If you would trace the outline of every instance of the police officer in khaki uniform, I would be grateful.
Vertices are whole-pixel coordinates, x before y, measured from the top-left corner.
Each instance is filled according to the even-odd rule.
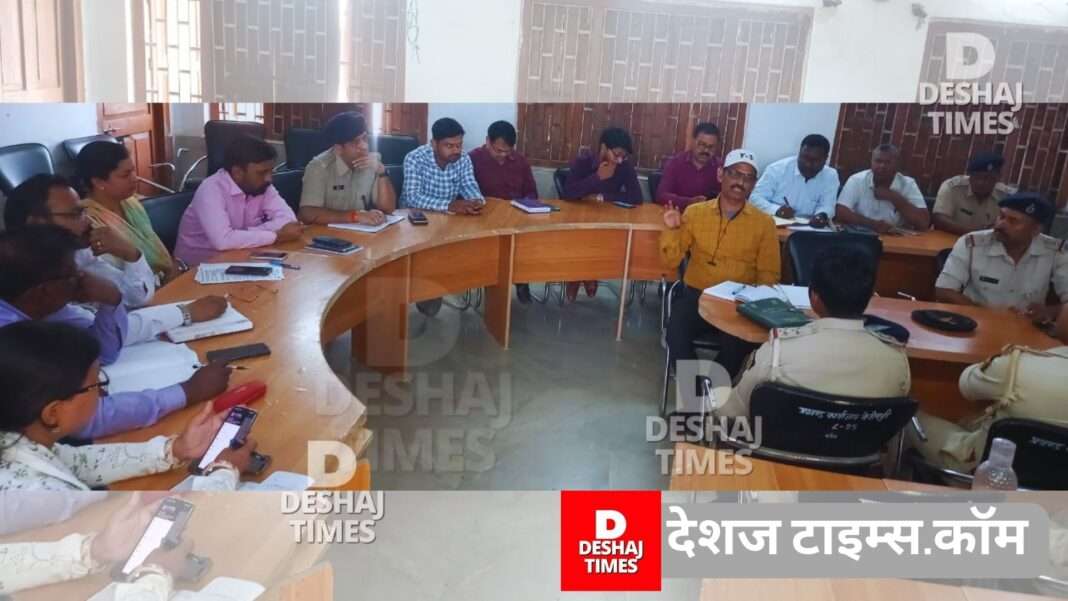
[[[978,420],[959,425],[922,413],[918,415],[926,441],[910,430],[909,442],[929,462],[960,471],[971,472],[976,466],[985,447],[990,426],[996,420],[1009,417],[1033,419],[1068,426],[1068,403],[1064,402],[1068,377],[1068,345],[1044,351],[1009,345],[1000,354],[981,363],[969,366],[960,377],[960,390],[965,398],[976,402],[993,401]],[[1068,311],[1064,311],[1058,329],[1062,342],[1068,343]]]
[[[354,223],[377,225],[385,222],[385,213],[392,213],[396,206],[396,195],[379,155],[369,152],[367,127],[363,116],[351,111],[333,116],[323,128],[322,135],[332,146],[309,162],[305,169],[298,218],[307,224]]]
[[[893,338],[866,330],[862,316],[872,295],[875,283],[875,269],[856,254],[833,246],[819,255],[815,262],[809,292],[813,310],[821,318],[801,328],[772,330],[770,339],[754,353],[752,364],[742,375],[727,401],[716,413],[723,416],[748,416],[752,391],[762,382],[773,382],[823,393],[859,398],[879,399],[906,396],[910,389],[910,368],[903,344]]]
[[[966,175],[959,175],[946,180],[939,189],[933,211],[932,221],[935,228],[959,235],[991,228],[994,224],[999,212],[998,203],[1016,190],[1012,187],[998,181],[1004,161],[1001,155],[990,152],[976,154],[969,162]]]
[[[936,283],[936,299],[940,302],[1015,309],[1040,322],[1050,322],[1056,318],[1060,305],[1046,306],[1051,282],[1062,304],[1068,301],[1068,250],[1064,241],[1042,234],[1042,230],[1053,214],[1053,207],[1036,193],[1016,193],[999,202],[1000,212],[993,229],[975,232],[961,237],[955,245]]]

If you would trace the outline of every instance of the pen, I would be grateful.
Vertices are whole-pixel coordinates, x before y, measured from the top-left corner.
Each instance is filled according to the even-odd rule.
[[[249,368],[245,366],[233,365],[228,364],[227,367],[234,370],[248,370]],[[207,366],[207,364],[194,364],[193,367],[195,369],[199,369]]]
[[[790,207],[791,206],[787,197],[783,196],[784,204],[786,207]]]

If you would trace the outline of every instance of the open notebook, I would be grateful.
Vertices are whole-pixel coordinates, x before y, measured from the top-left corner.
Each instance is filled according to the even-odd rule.
[[[109,380],[108,393],[128,392],[163,388],[188,380],[199,366],[199,360],[197,354],[185,344],[178,344],[162,341],[151,341],[123,348],[115,362],[102,368]]]
[[[167,337],[173,342],[180,343],[221,335],[251,330],[254,323],[232,306],[228,306],[224,314],[217,318],[209,321],[197,323],[172,329],[166,332]]]
[[[196,282],[200,284],[215,284],[239,282],[264,281],[276,281],[284,279],[283,268],[279,265],[273,265],[261,262],[235,262],[233,263],[203,263],[199,265],[195,277]],[[265,276],[249,275],[233,275],[224,272],[231,266],[271,267],[271,274]]]
[[[752,286],[731,281],[727,281],[704,290],[704,294],[708,294],[715,297],[736,302],[750,302],[772,298],[776,298],[788,303],[799,309],[811,309],[811,304],[809,299],[807,287],[787,285],[765,286]]]
[[[330,228],[340,229],[365,233],[376,233],[383,230],[392,225],[401,222],[407,217],[402,214],[393,213],[385,216],[386,220],[381,224],[377,225],[368,225],[356,223],[336,223],[328,224]]]

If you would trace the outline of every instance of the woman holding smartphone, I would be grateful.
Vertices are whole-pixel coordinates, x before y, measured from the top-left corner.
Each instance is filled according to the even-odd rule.
[[[170,471],[203,456],[225,417],[213,414],[210,402],[191,420],[182,434],[175,436],[158,436],[144,443],[95,444],[75,447],[63,444],[58,441],[83,429],[96,412],[101,392],[108,384],[100,370],[99,343],[85,331],[63,324],[25,320],[0,329],[0,490],[88,490],[126,479]],[[193,480],[193,490],[235,490],[241,473],[248,470],[256,443],[250,439],[241,449],[226,449]]]

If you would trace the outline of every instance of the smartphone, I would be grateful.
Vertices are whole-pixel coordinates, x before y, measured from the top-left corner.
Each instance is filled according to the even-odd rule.
[[[202,473],[205,468],[218,458],[219,454],[227,448],[240,448],[245,442],[258,414],[255,410],[242,406],[236,406],[230,410],[224,422],[216,434],[208,449],[199,461],[190,464],[190,471],[196,474]]]
[[[409,210],[408,217],[409,222],[414,225],[428,225],[429,222],[427,217],[423,212],[414,210]]]
[[[615,205],[615,206],[628,209],[632,209],[636,207],[636,205],[627,203],[620,201],[612,201],[611,204]]]
[[[270,267],[264,267],[241,265],[232,265],[225,270],[225,274],[230,275],[253,276],[268,276],[272,274],[274,269]]]
[[[208,363],[213,363],[220,362],[227,363],[239,360],[271,355],[271,351],[267,345],[262,343],[252,344],[220,349],[207,352],[206,356]]]
[[[255,251],[250,254],[250,258],[260,260],[281,261],[287,258],[288,253],[284,252],[268,251]]]
[[[167,497],[160,504],[150,522],[128,558],[113,574],[116,580],[123,580],[144,563],[152,552],[160,548],[168,549],[176,547],[181,541],[182,534],[187,525],[194,507],[191,503],[174,497]]]
[[[312,243],[319,246],[329,248],[336,250],[345,250],[355,245],[351,242],[344,239],[328,236],[316,236],[312,239]]]

